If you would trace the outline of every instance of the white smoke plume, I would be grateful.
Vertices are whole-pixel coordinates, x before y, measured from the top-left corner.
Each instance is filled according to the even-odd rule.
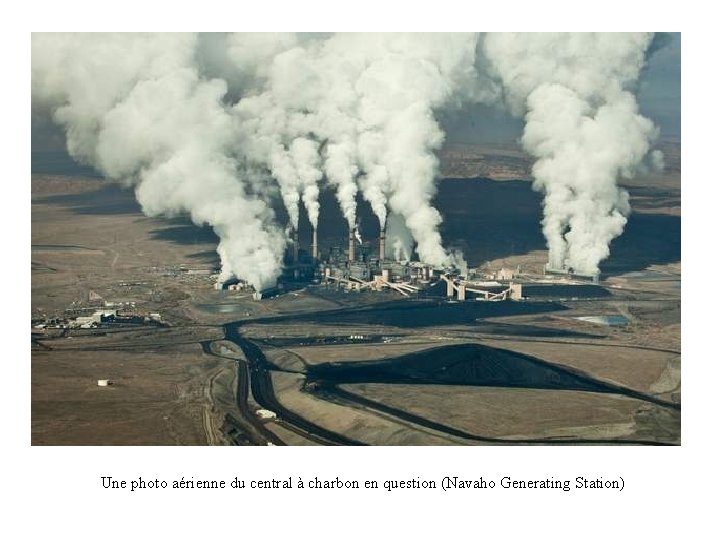
[[[387,217],[386,226],[386,241],[392,250],[394,260],[399,261],[409,261],[412,255],[414,242],[411,231],[408,229],[402,216],[391,212]]]
[[[359,114],[361,121],[357,147],[359,161],[365,173],[360,180],[364,197],[368,200],[383,226],[386,218],[386,206],[402,217],[416,242],[419,259],[437,265],[448,263],[448,255],[443,247],[438,228],[443,218],[431,204],[438,170],[438,161],[434,153],[442,144],[444,136],[433,114],[435,110],[452,104],[471,92],[476,82],[476,73],[474,67],[477,36],[472,34],[410,34],[386,35],[374,38],[375,48],[367,47],[370,59],[355,86],[359,93]],[[358,38],[351,36],[348,41],[357,43]]]
[[[230,150],[237,135],[236,121],[223,103],[228,87],[223,80],[201,78],[196,65],[197,36],[188,34],[34,34],[32,38],[32,79],[33,99],[54,107],[54,119],[66,129],[68,151],[76,160],[92,165],[108,177],[135,185],[137,197],[145,213],[152,216],[188,213],[195,224],[210,224],[220,239],[217,250],[222,262],[221,280],[235,275],[260,288],[272,284],[280,273],[285,236],[275,223],[273,213],[263,198],[254,195],[258,186],[238,175],[238,163]]]
[[[461,276],[468,277],[468,264],[466,260],[462,251],[458,249],[454,249],[450,251],[449,259],[452,265],[459,271]]]
[[[238,67],[247,73],[246,78],[255,81],[255,95],[240,101],[237,109],[243,121],[243,147],[252,162],[269,164],[269,169],[280,185],[283,200],[294,224],[300,193],[307,206],[315,204],[320,168],[335,193],[349,228],[356,224],[356,200],[359,189],[384,226],[388,207],[403,216],[415,240],[420,259],[437,265],[449,262],[437,228],[443,219],[431,203],[435,190],[438,162],[434,154],[443,142],[444,135],[434,117],[434,110],[451,105],[477,91],[477,73],[474,68],[477,35],[471,34],[337,34],[329,36],[278,36],[274,45],[267,44],[274,36],[234,39],[230,56],[238,58]],[[294,161],[288,159],[287,151],[299,139],[320,142]],[[251,50],[256,40],[261,42],[258,65],[254,62]]]
[[[454,104],[477,91],[477,73],[474,68],[477,34],[227,34],[35,34],[32,41],[33,100],[54,109],[54,119],[66,129],[68,152],[77,160],[94,166],[108,177],[133,185],[144,212],[150,215],[188,214],[196,224],[210,224],[221,239],[218,248],[222,264],[222,279],[237,276],[260,288],[272,284],[281,272],[282,252],[299,221],[299,205],[302,200],[313,226],[318,226],[320,185],[325,180],[333,189],[350,228],[357,224],[356,199],[360,188],[383,226],[389,209],[401,216],[416,243],[420,259],[437,265],[451,262],[437,230],[442,218],[432,204],[438,165],[435,153],[445,137],[433,115],[437,109]],[[289,215],[289,229],[283,230],[276,222],[270,204],[279,195]]]
[[[544,226],[552,266],[571,266],[581,272],[592,272],[608,253],[609,242],[622,231],[629,209],[626,193],[615,185],[618,176],[632,176],[642,164],[655,131],[651,122],[639,115],[631,89],[638,77],[651,36],[643,34],[611,34],[489,35],[480,43],[476,34],[248,34],[200,36],[191,34],[34,34],[32,41],[32,99],[54,110],[54,120],[66,128],[68,152],[77,160],[92,165],[107,176],[133,185],[144,211],[150,215],[188,214],[196,224],[210,224],[218,235],[223,278],[237,276],[260,288],[272,284],[281,272],[282,254],[293,229],[298,229],[301,201],[314,227],[320,215],[319,194],[323,181],[333,188],[349,228],[357,225],[356,199],[359,192],[369,202],[382,227],[387,220],[388,241],[397,258],[410,259],[414,244],[420,260],[435,265],[462,264],[462,256],[445,251],[438,229],[442,219],[432,203],[439,164],[435,154],[445,139],[434,113],[465,100],[488,100],[497,90],[497,82],[486,76],[488,68],[502,83],[508,103],[517,114],[527,114],[523,146],[537,159],[534,169],[535,185],[546,193]],[[280,197],[291,222],[287,231],[278,225],[270,205]]]
[[[630,209],[627,192],[616,185],[619,177],[630,178],[642,168],[657,132],[651,121],[640,115],[632,90],[640,74],[652,34],[613,34],[489,34],[484,37],[483,51],[504,86],[507,103],[516,114],[525,114],[526,125],[522,141],[524,148],[537,159],[533,167],[534,187],[545,193],[543,228],[549,250],[549,268],[571,268],[580,273],[592,274],[598,271],[599,263],[609,256],[609,243],[623,231]],[[649,158],[657,163],[659,157],[655,151]]]
[[[313,227],[317,227],[318,223],[320,208],[319,201],[319,183],[322,178],[323,174],[320,168],[319,144],[315,141],[300,137],[296,139],[291,143],[290,150],[296,170],[301,191],[301,196],[308,213],[309,220]]]

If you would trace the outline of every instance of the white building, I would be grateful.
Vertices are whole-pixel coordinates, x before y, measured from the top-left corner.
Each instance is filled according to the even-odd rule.
[[[260,419],[265,420],[271,420],[275,419],[278,415],[274,412],[266,409],[257,409],[256,414]]]

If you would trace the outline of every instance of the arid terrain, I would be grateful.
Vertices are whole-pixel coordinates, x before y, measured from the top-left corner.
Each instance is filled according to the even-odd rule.
[[[546,289],[529,283],[527,301],[491,304],[480,302],[450,303],[442,295],[403,299],[391,293],[347,293],[323,284],[311,285],[268,300],[254,301],[249,291],[214,291],[211,273],[217,268],[216,238],[210,229],[198,227],[183,218],[165,219],[144,217],[130,190],[90,176],[38,174],[32,176],[32,443],[37,445],[308,444],[438,445],[445,444],[680,444],[680,145],[665,143],[665,173],[626,181],[633,209],[624,234],[613,242],[599,287]],[[530,188],[530,160],[518,150],[466,146],[444,149],[441,180],[435,202],[445,218],[441,231],[448,245],[463,249],[470,265],[484,271],[519,267],[529,276],[540,275],[547,256],[540,228],[541,195]],[[87,315],[110,305],[127,322],[83,328],[36,328],[38,321]],[[321,248],[341,241],[342,219],[331,194],[325,194],[319,233]],[[365,238],[377,238],[378,227],[365,203],[358,208]],[[309,243],[309,225],[301,221],[301,243]]]

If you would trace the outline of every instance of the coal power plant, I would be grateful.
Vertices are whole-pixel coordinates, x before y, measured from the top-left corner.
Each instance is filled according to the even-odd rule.
[[[376,242],[362,240],[358,226],[348,228],[347,246],[327,244],[326,249],[319,249],[317,227],[312,227],[310,247],[301,246],[298,231],[293,231],[290,243],[285,253],[283,272],[274,285],[258,290],[247,283],[237,279],[215,282],[215,288],[219,290],[242,291],[252,291],[254,300],[273,298],[305,286],[332,286],[350,292],[391,292],[403,297],[421,294],[437,286],[446,290],[441,297],[456,301],[474,300],[489,301],[523,300],[523,279],[535,283],[556,284],[561,281],[567,284],[578,284],[586,276],[576,276],[571,272],[545,272],[549,277],[521,273],[520,268],[514,269],[502,268],[490,274],[449,265],[435,266],[418,261],[386,259],[386,231],[382,226]],[[592,282],[597,283],[599,277],[594,275]]]
[[[460,269],[450,266],[435,266],[416,261],[388,259],[385,255],[386,232],[383,228],[376,242],[362,240],[357,227],[348,228],[347,245],[326,245],[326,249],[320,249],[317,228],[312,226],[310,246],[301,246],[298,233],[294,231],[284,257],[283,271],[276,283],[268,287],[256,290],[248,283],[235,279],[216,282],[215,288],[221,290],[253,290],[254,299],[260,300],[279,295],[302,286],[317,284],[332,284],[349,291],[374,291],[389,289],[403,296],[415,293],[439,280],[441,276],[450,275],[459,276]]]
[[[646,55],[657,44],[652,33],[622,34],[613,39],[603,34],[336,34],[154,34],[89,37],[39,33],[33,40],[33,96],[37,103],[62,112],[53,118],[65,132],[71,158],[95,167],[104,177],[133,185],[143,211],[149,216],[188,214],[195,224],[208,224],[218,237],[221,282],[237,279],[259,291],[275,287],[288,269],[286,247],[295,243],[301,207],[316,230],[321,214],[319,194],[328,188],[334,195],[348,227],[347,265],[369,264],[357,228],[358,200],[366,201],[388,235],[393,215],[404,236],[404,260],[417,260],[434,268],[463,266],[464,254],[449,252],[439,231],[444,218],[433,202],[440,173],[439,158],[445,136],[442,115],[460,105],[504,108],[525,122],[521,146],[534,161],[533,184],[544,195],[542,225],[550,270],[591,279],[610,254],[610,243],[622,234],[630,212],[629,195],[617,180],[662,167],[662,152],[652,147],[658,132],[652,121],[639,114],[634,92]],[[121,78],[90,56],[96,40],[102,40],[107,57],[129,63]],[[315,241],[310,250],[315,261],[338,263],[337,253],[322,255]],[[85,87],[96,93],[97,107],[86,107]],[[387,247],[382,241],[371,256],[384,262]],[[382,273],[380,266],[356,273],[371,278]],[[283,225],[274,208],[279,201],[289,222]],[[149,87],[167,101],[144,99]],[[556,122],[558,106],[566,113],[567,122]],[[155,129],[145,129],[133,119],[142,118]],[[170,54],[173,62],[152,61]],[[62,65],[76,65],[78,69],[63,71]]]
[[[680,134],[666,134],[663,122],[679,118],[680,34],[643,33],[239,33],[33,33],[31,41],[32,141],[31,210],[31,432],[33,445],[404,445],[680,445],[681,394]],[[336,478],[300,468],[291,479]],[[439,476],[460,474],[451,460],[435,468]],[[283,515],[282,505],[264,502],[273,514]],[[654,114],[672,101],[676,111]],[[295,529],[313,531],[295,518]],[[470,476],[490,475],[481,467]]]

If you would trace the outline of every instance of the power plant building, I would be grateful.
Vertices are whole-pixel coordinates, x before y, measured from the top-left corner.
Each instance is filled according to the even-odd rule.
[[[308,251],[301,248],[298,232],[293,230],[285,257],[283,273],[275,285],[252,293],[255,300],[265,299],[280,295],[287,291],[303,287],[310,283],[335,285],[349,291],[378,291],[387,289],[405,296],[416,294],[441,280],[445,280],[447,284],[447,298],[461,301],[472,300],[498,301],[523,299],[522,284],[515,282],[519,270],[503,268],[494,274],[496,281],[488,282],[469,281],[453,267],[437,267],[418,261],[399,261],[386,259],[386,231],[381,227],[377,244],[362,241],[356,226],[347,228],[347,246],[330,246],[321,254],[317,228],[312,226],[311,241]],[[215,284],[217,289],[246,290],[249,286],[243,282],[236,279]]]

